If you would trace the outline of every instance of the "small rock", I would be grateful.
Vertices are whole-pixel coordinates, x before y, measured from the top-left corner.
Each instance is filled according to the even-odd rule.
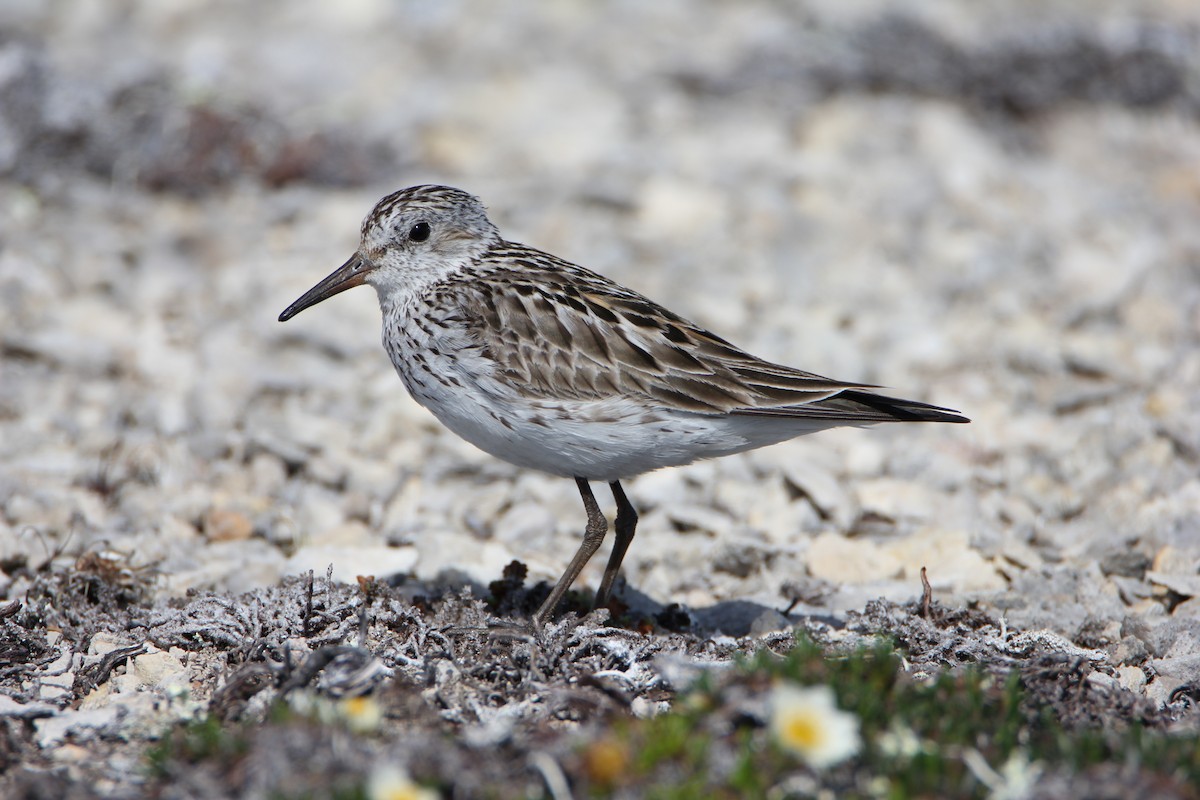
[[[921,566],[927,567],[930,581],[937,586],[950,586],[956,591],[976,592],[997,591],[1006,587],[1007,583],[992,564],[971,547],[969,537],[965,531],[924,528],[913,535],[887,544],[884,550],[903,566],[902,576],[914,581],[919,578]]]
[[[1152,628],[1148,633],[1147,639],[1155,656],[1164,658],[1196,654],[1200,654],[1200,622],[1191,619],[1173,618]]]
[[[535,585],[539,580],[556,581],[564,569],[563,554],[557,551],[541,553],[525,552],[514,554],[513,550],[500,543],[472,541],[468,550],[452,550],[452,543],[470,538],[439,533],[426,538],[419,546],[421,554],[415,572],[423,579],[432,579],[458,572],[485,586],[502,575],[506,566],[517,557],[528,566],[526,585]],[[575,586],[581,589],[590,583],[597,584],[603,565],[602,559],[594,559],[589,566]],[[623,570],[629,571],[631,565],[628,559]],[[463,553],[470,553],[468,558],[463,558]]]
[[[211,509],[203,518],[203,531],[206,538],[210,541],[217,542],[246,540],[253,535],[253,523],[243,514],[237,511],[226,509]]]
[[[88,655],[93,656],[105,656],[118,649],[130,646],[132,642],[109,633],[101,632],[92,637],[88,650]]]
[[[666,512],[672,523],[684,531],[699,531],[715,534],[727,533],[735,525],[734,521],[728,514],[713,508],[701,505],[690,504],[684,506],[666,509]]]
[[[188,681],[187,669],[183,663],[175,656],[167,652],[156,651],[140,655],[133,659],[132,672],[142,685],[155,687],[164,685],[164,682],[185,685]]]
[[[27,720],[53,716],[59,713],[57,708],[48,704],[35,702],[31,703],[21,703],[5,695],[0,694],[0,718],[11,718]]]
[[[1019,540],[1013,540],[1002,543],[1000,554],[1005,560],[1025,569],[1040,569],[1045,563],[1040,553],[1027,543]]]
[[[92,689],[79,703],[78,709],[84,711],[102,708],[110,704],[111,698],[117,690],[117,679],[120,675],[114,675],[108,680]]]
[[[1144,690],[1146,697],[1161,707],[1167,705],[1170,701],[1170,696],[1179,686],[1183,685],[1186,681],[1163,674],[1159,674],[1147,684]]]
[[[1128,578],[1141,578],[1151,563],[1150,559],[1143,553],[1130,549],[1123,549],[1110,553],[1101,559],[1100,566],[1102,572],[1110,576],[1120,576]]]
[[[1173,609],[1172,614],[1173,618],[1200,620],[1200,597],[1192,597],[1192,598],[1180,604]]]
[[[1200,654],[1156,659],[1149,661],[1149,666],[1161,677],[1170,678],[1178,681],[1176,685],[1185,683],[1190,684],[1200,682]]]
[[[630,709],[634,716],[641,719],[648,719],[670,710],[670,703],[667,701],[655,701],[643,696],[639,696],[634,699],[631,704]]]
[[[887,452],[882,443],[873,437],[859,437],[852,442],[846,452],[844,466],[848,474],[858,477],[870,477],[878,475],[882,470],[887,457]]]
[[[346,485],[347,468],[346,464],[350,457],[341,453],[326,453],[322,452],[309,458],[305,463],[305,472],[308,477],[317,483],[327,487],[340,488]]]
[[[253,454],[250,465],[250,485],[256,493],[267,496],[272,496],[278,494],[286,483],[287,477],[286,466],[280,458],[272,453],[264,451]]]
[[[1116,669],[1117,677],[1118,682],[1128,690],[1140,693],[1143,691],[1147,683],[1147,679],[1145,673],[1140,667],[1130,666],[1121,666]]]
[[[904,564],[894,554],[882,551],[878,545],[867,539],[848,539],[838,534],[825,532],[814,539],[808,551],[808,567],[811,575],[835,583],[861,584],[889,579],[900,575],[904,569]]]
[[[70,743],[63,743],[51,752],[51,757],[56,761],[62,763],[77,764],[81,764],[95,759],[96,756],[94,752],[85,747]]]
[[[760,637],[780,631],[790,630],[792,624],[785,616],[775,609],[768,609],[761,614],[752,624],[750,628],[750,636]]]
[[[114,704],[99,708],[64,712],[52,718],[39,719],[34,722],[38,744],[45,750],[52,749],[69,736],[79,742],[89,740],[95,736],[116,730],[126,710]]]
[[[507,542],[529,541],[547,531],[556,530],[557,520],[544,504],[533,502],[521,502],[512,505],[495,519],[494,528],[499,534],[499,538]]]
[[[1127,605],[1132,605],[1151,596],[1153,590],[1148,582],[1131,577],[1113,574],[1109,577],[1120,593],[1122,599]]]
[[[1087,682],[1096,688],[1104,690],[1117,690],[1121,685],[1118,679],[1105,673],[1097,671],[1093,671],[1086,678]]]
[[[768,563],[771,554],[760,542],[745,538],[727,542],[719,547],[713,557],[712,568],[717,571],[724,572],[745,579],[754,572],[764,568]]]
[[[1197,571],[1197,560],[1195,554],[1171,545],[1167,545],[1161,548],[1155,555],[1152,561],[1151,568],[1153,572],[1161,574],[1196,575]]]
[[[858,486],[858,497],[864,512],[871,512],[892,519],[928,519],[941,506],[941,500],[925,485],[915,481],[908,481],[892,478],[877,478],[861,482]]]
[[[859,509],[855,498],[831,472],[809,462],[794,459],[785,463],[784,468],[786,480],[794,489],[806,498],[823,518],[828,519],[840,530],[848,530],[858,515]]]
[[[1155,585],[1189,598],[1200,596],[1200,575],[1194,574],[1180,574],[1152,571],[1148,571],[1145,578]]]

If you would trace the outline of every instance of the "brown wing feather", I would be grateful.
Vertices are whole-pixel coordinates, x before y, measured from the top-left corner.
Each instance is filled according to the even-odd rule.
[[[525,392],[544,399],[600,399],[618,394],[643,395],[675,409],[703,413],[744,413],[860,421],[894,418],[881,409],[857,401],[833,402],[845,391],[873,388],[865,384],[847,383],[764,361],[604,277],[544,253],[505,242],[491,251],[483,266],[494,265],[465,288],[460,298],[474,334],[505,376]]]

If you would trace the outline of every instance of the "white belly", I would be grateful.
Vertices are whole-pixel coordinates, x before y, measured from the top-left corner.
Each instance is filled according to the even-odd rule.
[[[596,481],[619,480],[664,467],[684,465],[700,459],[722,456],[775,443],[828,427],[792,420],[656,411],[628,398],[581,402],[530,403],[490,397],[486,393],[467,390],[443,394],[435,399],[413,393],[448,429],[486,452],[511,463],[565,477],[580,477]]]

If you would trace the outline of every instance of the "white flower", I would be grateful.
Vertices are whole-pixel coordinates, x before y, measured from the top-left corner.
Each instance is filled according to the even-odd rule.
[[[164,691],[170,709],[179,720],[202,720],[205,715],[205,705],[198,702],[191,697],[190,686],[172,683],[164,687]]]
[[[333,703],[327,698],[309,691],[301,691],[291,692],[286,699],[292,711],[298,714],[320,722],[324,724],[334,724],[337,719],[337,711]]]
[[[366,790],[368,800],[439,800],[439,794],[436,790],[422,786],[412,781],[405,771],[393,765],[387,764],[375,767],[368,778]]]
[[[288,705],[296,713],[327,725],[342,724],[351,731],[362,734],[372,733],[378,730],[383,720],[383,709],[373,698],[364,696],[345,698],[335,701],[308,691],[297,691],[288,695]]]
[[[923,747],[921,742],[912,729],[900,722],[894,720],[887,730],[879,736],[877,742],[879,750],[884,756],[894,759],[911,759],[922,752]]]
[[[989,800],[1023,800],[1031,796],[1043,769],[1039,762],[1031,762],[1025,752],[1020,750],[1012,752],[998,772],[991,767],[981,753],[972,748],[965,751],[963,755],[964,762],[975,777],[989,789]]]
[[[287,694],[286,700],[288,707],[297,714],[303,716],[315,716],[317,703],[316,697],[309,692],[301,690]]]
[[[857,715],[838,709],[832,688],[825,686],[803,687],[783,682],[775,687],[770,700],[771,716],[770,729],[780,746],[798,755],[811,766],[818,769],[833,765],[854,755],[860,750],[861,740]]]

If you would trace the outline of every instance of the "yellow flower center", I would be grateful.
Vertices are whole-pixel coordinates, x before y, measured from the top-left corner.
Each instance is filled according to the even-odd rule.
[[[629,758],[629,751],[623,744],[612,739],[605,738],[592,744],[585,753],[585,768],[590,778],[596,782],[603,785],[615,783],[625,772],[628,766]]]
[[[364,697],[360,696],[347,699],[344,701],[345,705],[345,709],[348,715],[359,715],[369,712],[371,701]]]
[[[820,726],[815,718],[809,715],[795,715],[792,719],[786,720],[784,736],[788,743],[801,750],[814,748],[820,744],[823,738]]]

